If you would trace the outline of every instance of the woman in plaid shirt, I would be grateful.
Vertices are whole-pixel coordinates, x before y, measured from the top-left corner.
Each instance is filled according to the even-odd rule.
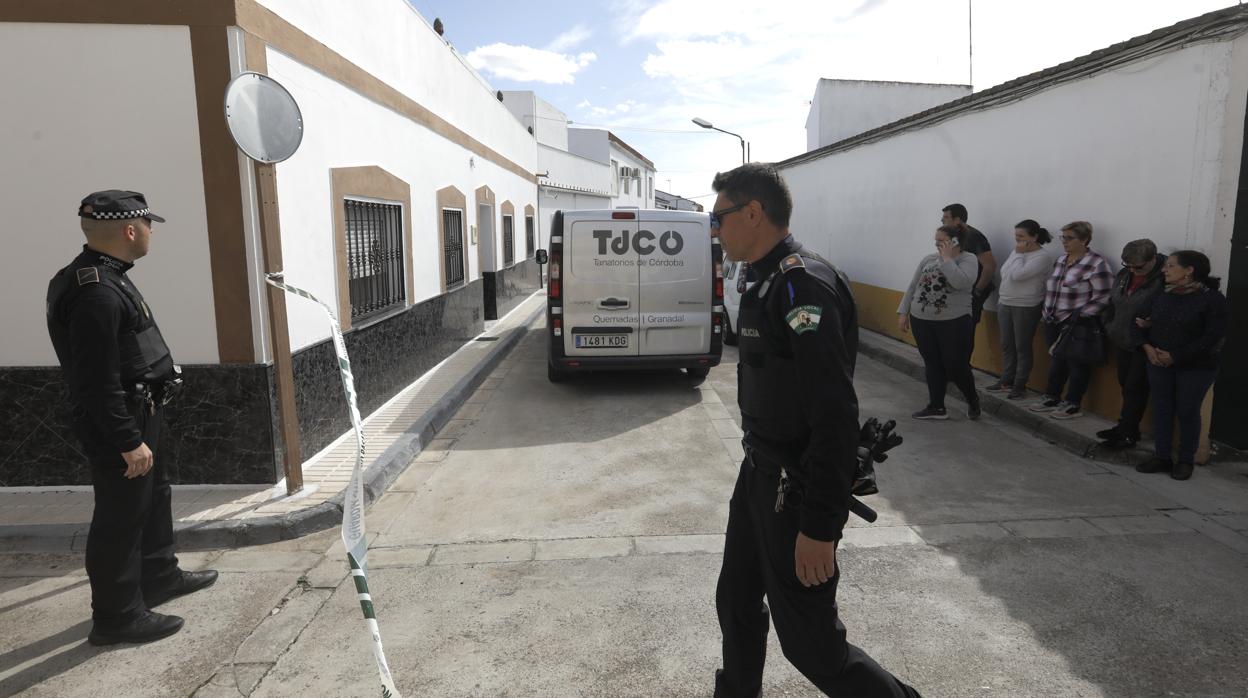
[[[1105,258],[1090,248],[1093,226],[1085,221],[1075,221],[1062,227],[1060,238],[1065,254],[1058,257],[1047,280],[1045,301],[1042,317],[1045,342],[1049,347],[1056,341],[1064,324],[1082,318],[1097,318],[1109,304],[1114,276]],[[1069,419],[1081,416],[1081,403],[1090,379],[1092,365],[1054,357],[1051,361],[1048,382],[1044,398],[1029,408],[1036,412],[1049,412],[1054,419]],[[1064,401],[1061,394],[1064,386],[1066,390]]]

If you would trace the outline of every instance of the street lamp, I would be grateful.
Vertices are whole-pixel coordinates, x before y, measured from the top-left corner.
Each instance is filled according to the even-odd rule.
[[[694,117],[692,120],[695,124],[701,127],[718,131],[737,137],[741,141],[742,159],[742,164],[746,164],[746,144],[744,140],[740,135],[714,126],[709,122],[703,119]]]

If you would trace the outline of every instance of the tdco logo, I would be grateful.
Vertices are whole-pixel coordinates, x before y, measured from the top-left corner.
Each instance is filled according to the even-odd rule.
[[[612,252],[618,255],[628,254],[630,247],[630,232],[622,231],[620,237],[616,238],[614,232],[610,230],[593,230],[593,236],[598,242],[598,255],[607,255],[608,243]],[[640,230],[631,238],[631,248],[636,254],[644,256],[652,254],[656,247],[655,243],[656,237],[653,232],[646,230]],[[678,255],[684,247],[683,237],[677,232],[668,230],[658,237],[657,247],[664,253],[670,256]]]

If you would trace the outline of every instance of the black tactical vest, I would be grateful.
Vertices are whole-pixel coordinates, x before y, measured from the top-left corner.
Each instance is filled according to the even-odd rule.
[[[76,297],[87,287],[98,284],[116,293],[128,310],[117,338],[120,361],[120,374],[123,386],[129,387],[138,382],[151,384],[163,382],[173,375],[173,359],[150,310],[137,289],[123,275],[105,265],[82,267],[80,259],[75,262],[59,271],[49,283],[47,298],[47,319],[49,334],[62,367],[68,368],[72,357],[69,333],[69,311]]]
[[[742,299],[739,315],[739,401],[745,427],[755,446],[773,451],[776,456],[797,456],[809,435],[807,421],[794,391],[802,379],[799,368],[789,347],[789,327],[786,322],[782,302],[785,273],[799,267],[794,266],[782,271],[777,267],[770,270],[758,269],[762,280],[748,291]],[[799,249],[795,254],[814,263],[805,265],[805,272],[834,293],[841,301],[839,310],[852,362],[857,350],[856,312],[847,278],[818,255]]]

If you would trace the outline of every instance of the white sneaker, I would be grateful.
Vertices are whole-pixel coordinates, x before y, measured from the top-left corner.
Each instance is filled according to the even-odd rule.
[[[1028,409],[1033,412],[1051,412],[1064,403],[1057,398],[1049,396],[1044,396],[1041,400],[1031,405]]]
[[[1082,416],[1081,406],[1067,402],[1063,402],[1055,408],[1049,416],[1054,419],[1063,420],[1076,418]]]

